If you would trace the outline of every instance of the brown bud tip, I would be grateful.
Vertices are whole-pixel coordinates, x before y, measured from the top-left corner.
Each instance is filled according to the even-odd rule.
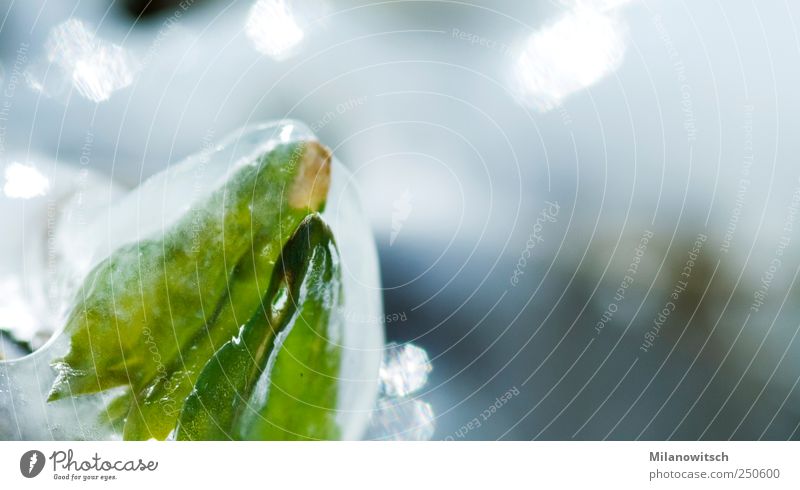
[[[320,210],[325,202],[330,184],[331,162],[331,154],[330,150],[317,141],[308,141],[302,143],[301,147],[303,152],[295,178],[289,193],[289,204],[294,208],[300,209],[305,208],[312,210]]]

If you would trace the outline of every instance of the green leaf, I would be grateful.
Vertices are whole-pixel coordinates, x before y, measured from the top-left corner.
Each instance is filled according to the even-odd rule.
[[[205,329],[198,332],[188,348],[165,369],[162,375],[157,377],[139,392],[136,405],[132,406],[124,427],[124,438],[130,440],[140,440],[152,438],[165,439],[174,428],[184,400],[191,390],[201,369],[216,350],[236,334],[241,323],[260,308],[262,292],[268,283],[268,277],[264,275],[273,269],[275,259],[272,254],[258,252],[240,262],[228,286],[228,293],[218,313]],[[254,250],[264,250],[264,245]]]
[[[183,408],[176,433],[178,439],[201,440],[262,437],[272,439],[284,439],[298,433],[308,433],[312,437],[335,437],[338,433],[333,416],[336,400],[336,375],[339,369],[339,349],[329,336],[338,337],[341,284],[338,255],[330,230],[317,215],[305,219],[283,250],[262,303],[264,309],[257,312],[235,337],[223,346],[205,366]],[[279,432],[272,427],[276,422],[288,424],[280,427],[287,432]],[[294,400],[296,406],[285,396],[293,393],[300,396]],[[275,415],[285,411],[295,413],[290,418]]]
[[[267,364],[236,424],[235,433],[238,439],[257,440],[338,439],[340,432],[335,420],[337,395],[337,377],[340,371],[341,354],[339,326],[329,313],[336,310],[326,304],[335,302],[333,287],[317,294],[309,294],[299,313],[279,336]]]
[[[218,348],[238,332],[240,325],[257,311],[281,248],[305,217],[324,206],[330,174],[330,153],[315,141],[281,145],[238,170],[225,184],[183,217],[160,239],[143,240],[117,249],[91,272],[80,289],[64,331],[70,338],[70,352],[53,364],[59,373],[51,389],[49,400],[98,392],[118,386],[130,386],[130,391],[112,405],[112,424],[128,404],[124,435],[130,439],[165,438],[174,427],[182,406],[203,366]]]

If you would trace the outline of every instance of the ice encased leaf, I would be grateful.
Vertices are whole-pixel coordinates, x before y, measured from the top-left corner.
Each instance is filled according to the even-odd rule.
[[[314,136],[301,124],[290,120],[245,128],[216,145],[159,174],[92,221],[88,231],[94,242],[87,244],[92,259],[82,266],[86,269],[94,267],[119,247],[148,238],[162,236],[184,215],[227,180],[232,171],[252,161],[253,156],[291,141],[314,140]],[[383,334],[379,319],[382,313],[376,255],[370,231],[360,211],[359,199],[346,169],[334,158],[330,193],[324,217],[331,227],[339,243],[343,266],[344,318],[374,318],[375,322],[345,322],[342,334],[342,356],[339,376],[337,418],[342,438],[353,439],[363,436],[377,393],[377,374],[380,361]],[[52,360],[64,355],[69,345],[62,334],[32,355],[17,361],[0,363],[0,438],[27,439],[112,439],[119,436],[111,427],[97,422],[99,416],[107,410],[109,401],[120,395],[118,389],[47,403],[43,403],[56,374],[49,365]],[[15,413],[25,413],[25,418],[15,417]]]

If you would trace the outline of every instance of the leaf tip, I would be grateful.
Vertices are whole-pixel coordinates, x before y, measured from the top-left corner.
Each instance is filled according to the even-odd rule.
[[[317,141],[308,141],[301,144],[303,152],[298,164],[299,166],[289,194],[289,203],[293,208],[300,209],[306,208],[316,210],[321,208],[326,199],[330,183],[331,165],[332,155],[329,149]]]

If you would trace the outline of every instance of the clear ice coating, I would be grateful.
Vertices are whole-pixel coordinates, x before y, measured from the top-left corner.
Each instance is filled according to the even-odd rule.
[[[94,266],[122,245],[160,236],[211,192],[221,187],[234,171],[282,142],[317,139],[309,129],[297,121],[279,121],[246,127],[216,144],[157,174],[123,197],[109,182],[103,184],[68,165],[59,164],[46,176],[52,184],[45,195],[22,199],[0,196],[0,213],[9,217],[10,236],[20,236],[19,243],[5,243],[0,250],[0,280],[17,282],[19,303],[0,303],[13,313],[29,315],[33,335],[44,325],[56,325],[56,334],[31,354],[15,360],[0,361],[0,439],[40,440],[59,439],[116,439],[120,436],[106,425],[99,424],[99,416],[119,389],[47,402],[47,397],[56,375],[50,361],[65,354],[69,340],[57,330],[63,323],[76,287]],[[346,322],[341,341],[341,362],[336,419],[343,439],[364,438],[378,397],[381,354],[384,346],[381,298],[377,254],[369,226],[361,212],[360,200],[347,169],[334,158],[327,204],[323,216],[333,231],[343,264],[344,318],[370,318],[370,322]],[[23,205],[39,211],[25,215],[16,209]],[[48,220],[48,210],[59,218]]]
[[[10,158],[2,170],[3,180],[0,195],[0,216],[7,234],[0,244],[0,328],[10,333],[16,339],[35,348],[41,347],[61,325],[65,306],[72,299],[77,282],[83,274],[81,264],[87,261],[84,231],[87,221],[122,195],[122,189],[86,167],[63,165],[45,158],[27,156],[19,159]],[[7,353],[3,356],[7,359],[18,356]]]
[[[404,397],[421,389],[427,383],[428,375],[432,369],[426,350],[409,343],[399,345],[395,343],[388,343],[384,352],[384,358],[380,370],[381,393],[386,396],[393,397]]]
[[[379,374],[380,384],[380,397],[372,414],[371,423],[368,435],[369,439],[386,440],[407,440],[411,441],[430,440],[435,433],[435,417],[433,407],[422,400],[410,397],[425,386],[432,368],[427,352],[423,349],[410,343],[401,345],[391,342],[386,345]]]
[[[383,397],[378,400],[373,417],[373,421],[369,435],[370,439],[408,441],[424,441],[432,439],[435,430],[435,417],[432,407],[424,401],[416,399]]]

